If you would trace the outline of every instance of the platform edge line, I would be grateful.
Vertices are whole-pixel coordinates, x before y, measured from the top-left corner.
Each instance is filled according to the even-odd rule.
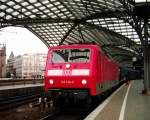
[[[113,97],[115,95],[119,92],[117,91],[121,91],[119,90],[123,88],[124,85],[125,87],[124,83],[121,87],[120,85],[120,88],[119,88],[110,96],[103,102],[101,103],[103,104],[101,104],[93,111],[83,120],[95,120],[97,116],[105,107],[111,100]]]
[[[130,88],[131,88],[131,85],[133,82],[129,84],[126,94],[124,98],[124,99],[120,113],[119,118],[119,120],[124,120],[124,116],[126,107],[127,100]]]

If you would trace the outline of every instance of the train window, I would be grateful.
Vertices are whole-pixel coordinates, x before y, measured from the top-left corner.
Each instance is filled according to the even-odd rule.
[[[60,63],[65,62],[65,60],[63,56],[58,52],[53,52],[52,55],[52,63]]]
[[[83,49],[67,49],[53,50],[52,53],[52,63],[58,63],[73,62],[89,62],[89,58],[90,50],[86,48],[81,48]]]

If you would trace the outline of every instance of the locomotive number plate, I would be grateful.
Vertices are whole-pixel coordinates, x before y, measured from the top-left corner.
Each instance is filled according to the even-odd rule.
[[[61,84],[74,84],[74,81],[72,80],[61,80]]]

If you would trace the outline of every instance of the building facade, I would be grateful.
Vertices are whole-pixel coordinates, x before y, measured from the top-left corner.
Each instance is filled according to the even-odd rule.
[[[13,64],[15,71],[16,77],[27,78],[39,77],[43,77],[44,73],[45,66],[46,60],[46,54],[39,53],[37,54],[26,54],[15,57],[14,66]]]
[[[6,77],[6,45],[4,44],[0,44],[0,78],[5,77]]]

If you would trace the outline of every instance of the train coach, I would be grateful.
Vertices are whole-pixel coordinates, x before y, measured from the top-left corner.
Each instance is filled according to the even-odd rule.
[[[46,65],[45,74],[45,91],[50,93],[51,97],[53,100],[60,99],[67,99],[68,101],[73,99],[76,100],[88,100],[89,98],[97,96],[109,89],[118,84],[119,80],[119,75],[120,73],[119,66],[105,55],[101,48],[96,45],[86,44],[82,44],[78,45],[65,45],[53,47],[49,48]]]

